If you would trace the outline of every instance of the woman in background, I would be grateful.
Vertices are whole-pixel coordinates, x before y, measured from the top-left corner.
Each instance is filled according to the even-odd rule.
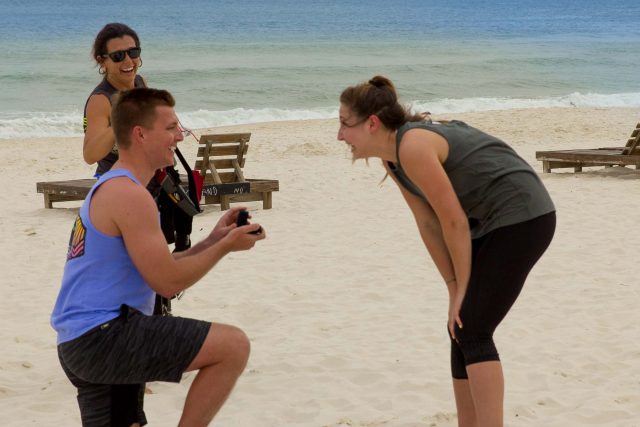
[[[109,170],[118,158],[116,141],[110,124],[111,104],[111,98],[116,92],[132,89],[136,87],[148,87],[143,77],[137,74],[138,70],[142,65],[140,41],[136,32],[126,25],[119,23],[109,23],[96,36],[93,47],[92,55],[99,68],[99,73],[104,76],[101,82],[94,89],[87,100],[84,109],[83,127],[85,132],[83,147],[83,158],[89,164],[98,163],[96,174],[98,176]]]

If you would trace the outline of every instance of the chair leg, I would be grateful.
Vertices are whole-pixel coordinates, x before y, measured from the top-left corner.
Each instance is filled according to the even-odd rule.
[[[52,204],[53,202],[50,194],[46,193],[44,193],[44,205],[45,209],[52,209]]]
[[[263,209],[271,209],[272,207],[272,192],[264,192],[262,193],[263,201]]]
[[[221,210],[226,210],[230,209],[229,195],[224,195],[222,196],[220,196]]]

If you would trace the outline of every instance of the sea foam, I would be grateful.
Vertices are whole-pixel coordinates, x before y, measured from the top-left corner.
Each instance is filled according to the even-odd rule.
[[[531,99],[482,97],[478,98],[417,100],[408,103],[414,111],[429,111],[434,114],[458,113],[480,111],[539,108],[568,107],[621,107],[636,108],[640,107],[640,93],[604,94],[586,93],[588,94],[574,93],[565,96]],[[337,106],[306,109],[292,109],[264,108],[260,109],[238,108],[222,111],[202,110],[178,112],[179,117],[184,126],[193,129],[206,128],[242,124],[280,121],[338,118],[338,108]],[[0,139],[8,139],[38,137],[65,137],[82,135],[82,113],[78,111],[69,112],[0,113]]]

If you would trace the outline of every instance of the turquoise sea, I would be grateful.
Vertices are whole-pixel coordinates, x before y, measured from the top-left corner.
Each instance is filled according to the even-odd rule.
[[[441,0],[423,1],[289,0],[224,2],[213,0],[175,1],[165,0],[113,1],[94,5],[78,0],[0,0],[0,138],[80,135],[83,102],[101,78],[89,55],[94,36],[106,22],[125,22],[137,31],[141,39],[144,64],[140,72],[152,86],[170,90],[176,96],[178,113],[185,125],[195,128],[275,120],[336,117],[338,97],[342,89],[379,73],[394,80],[404,101],[420,109],[438,113],[551,106],[640,106],[640,3],[636,0]]]

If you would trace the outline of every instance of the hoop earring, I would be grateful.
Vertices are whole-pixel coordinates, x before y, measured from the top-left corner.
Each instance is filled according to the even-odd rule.
[[[102,67],[100,67],[99,70],[99,74],[102,75],[106,75],[106,69]]]
[[[143,58],[139,57],[139,64],[137,68],[138,68],[138,69],[142,67],[143,64],[142,59]]]

